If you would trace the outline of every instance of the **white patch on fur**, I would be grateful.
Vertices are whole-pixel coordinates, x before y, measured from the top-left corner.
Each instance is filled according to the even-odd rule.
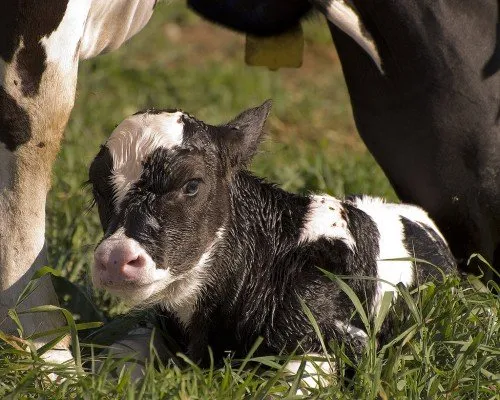
[[[147,156],[160,147],[167,148],[172,148],[182,143],[184,126],[181,120],[182,112],[178,111],[173,113],[145,114],[134,115],[126,119],[115,129],[106,143],[113,160],[113,174],[111,180],[113,186],[116,205],[118,209],[130,187],[140,178],[143,170],[143,162]]]
[[[372,37],[363,26],[362,22],[352,3],[348,4],[343,0],[330,0],[329,4],[325,7],[324,12],[327,19],[352,38],[372,59],[382,74],[384,73],[381,58],[375,43]]]
[[[347,222],[342,216],[342,205],[339,200],[327,195],[316,195],[310,197],[311,201],[308,212],[305,218],[305,223],[300,236],[299,243],[312,242],[317,240],[322,237],[340,240],[346,244],[353,251],[355,247],[355,241],[347,226]]]
[[[379,246],[379,254],[377,264],[377,268],[378,278],[389,283],[380,281],[378,284],[378,290],[375,296],[372,310],[373,316],[378,313],[384,292],[389,291],[395,292],[394,300],[397,294],[393,286],[400,282],[408,286],[414,282],[413,265],[411,261],[391,260],[402,258],[412,258],[404,246],[404,235],[403,226],[400,220],[400,214],[397,212],[394,204],[386,204],[383,199],[364,196],[353,200],[357,207],[369,215],[375,223],[380,235]]]
[[[330,379],[335,372],[335,368],[332,362],[322,355],[313,353],[302,356],[305,361],[305,367],[300,384],[301,388],[296,393],[302,395],[307,395],[309,391],[306,389],[316,389],[320,387],[325,388],[330,384],[332,379]],[[294,360],[290,361],[285,365],[284,369],[288,374],[296,375],[303,360]]]
[[[82,59],[93,57],[104,52],[108,52],[117,49],[125,42],[141,30],[148,22],[153,12],[154,0],[92,0],[92,5],[86,19],[85,29],[83,34],[80,55]],[[84,1],[80,0],[76,3]]]
[[[64,16],[58,28],[47,37],[42,38],[40,42],[44,45],[47,55],[47,63],[52,63],[57,64],[58,69],[65,74],[71,73],[77,66],[73,53],[77,53],[78,43],[82,37],[86,18],[85,17],[89,12],[91,6],[89,2],[85,1],[74,1],[68,3]]]
[[[446,240],[434,222],[429,216],[427,212],[421,208],[417,206],[409,204],[387,204],[387,206],[391,208],[400,215],[410,220],[421,224],[428,228],[432,229],[443,241],[446,245]],[[430,236],[433,241],[435,241],[434,237]]]

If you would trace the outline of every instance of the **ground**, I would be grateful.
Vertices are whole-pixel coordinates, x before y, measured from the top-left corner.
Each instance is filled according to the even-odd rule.
[[[54,171],[53,188],[49,195],[47,236],[50,253],[49,265],[62,274],[57,283],[63,298],[79,322],[106,321],[125,310],[124,306],[104,294],[92,292],[87,276],[93,250],[101,234],[96,209],[90,208],[92,195],[84,183],[91,160],[114,127],[128,115],[144,108],[180,108],[210,123],[225,122],[242,110],[272,97],[275,103],[267,126],[268,140],[252,166],[256,173],[278,183],[288,190],[325,192],[338,196],[351,193],[365,193],[397,199],[389,183],[357,135],[339,62],[324,20],[320,16],[312,17],[304,26],[306,42],[303,68],[274,71],[244,65],[244,37],[206,22],[188,12],[180,2],[161,2],[152,20],[144,30],[119,51],[81,63],[76,103]],[[426,285],[418,297],[406,296],[407,308],[391,346],[378,348],[374,332],[365,357],[354,364],[357,372],[352,381],[313,393],[306,397],[350,399],[401,398],[496,399],[500,374],[500,323],[498,319],[498,297],[454,278],[441,285]],[[224,367],[201,371],[195,367],[181,368],[172,365],[156,370],[150,366],[146,381],[133,386],[125,374],[117,377],[105,372],[67,379],[64,384],[55,385],[48,381],[40,362],[17,348],[12,340],[0,337],[0,396],[56,398],[176,398],[180,399],[293,398],[298,382],[282,375],[280,358],[269,357],[242,364],[227,362]],[[339,356],[336,360],[341,378],[351,361]],[[334,344],[326,344],[337,355],[342,351]],[[264,372],[256,368],[263,365],[270,367]]]

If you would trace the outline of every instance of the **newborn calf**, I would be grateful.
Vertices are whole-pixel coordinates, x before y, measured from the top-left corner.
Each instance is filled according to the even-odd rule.
[[[169,331],[193,360],[207,362],[209,345],[218,360],[227,350],[244,357],[259,336],[263,338],[260,353],[275,354],[286,351],[313,352],[321,351],[320,343],[300,303],[301,298],[312,312],[326,341],[342,341],[355,352],[361,352],[366,335],[349,299],[336,283],[324,275],[320,268],[335,274],[377,278],[381,280],[356,279],[347,281],[373,318],[378,312],[383,294],[399,282],[409,286],[443,276],[433,265],[400,258],[423,259],[441,268],[444,273],[455,272],[455,262],[440,232],[422,209],[409,205],[387,204],[382,200],[365,196],[340,200],[327,195],[304,196],[287,192],[252,175],[246,168],[263,137],[263,127],[272,105],[269,101],[258,107],[247,110],[230,122],[219,126],[208,125],[181,111],[173,110],[141,112],[126,119],[116,128],[91,165],[89,175],[105,236],[96,250],[92,276],[94,284],[115,294],[136,305],[155,305]]]

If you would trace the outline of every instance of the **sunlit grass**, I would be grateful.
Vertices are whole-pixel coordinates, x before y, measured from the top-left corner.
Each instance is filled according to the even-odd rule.
[[[201,369],[180,353],[175,360],[154,365],[154,349],[143,380],[132,381],[128,372],[123,366],[127,360],[114,360],[98,355],[100,347],[88,349],[84,343],[73,349],[81,358],[86,372],[79,372],[71,365],[52,365],[44,363],[39,355],[30,351],[30,339],[0,336],[0,395],[23,396],[29,395],[55,399],[70,397],[90,399],[111,398],[241,399],[246,398],[393,399],[423,398],[428,399],[497,399],[500,388],[500,343],[499,298],[489,291],[476,289],[480,282],[462,281],[456,277],[449,277],[442,284],[426,283],[411,291],[401,286],[394,289],[403,301],[390,309],[391,295],[383,299],[381,315],[372,322],[364,306],[348,287],[349,278],[338,282],[354,304],[369,334],[364,353],[359,359],[348,358],[349,352],[342,343],[324,343],[325,354],[337,372],[330,375],[318,369],[317,373],[329,384],[319,388],[304,388],[305,370],[301,368],[296,376],[287,373],[284,367],[293,356],[273,356],[253,357],[253,349],[245,360],[227,358],[221,365],[213,365],[207,369]],[[395,326],[393,336],[384,344],[379,343],[376,335],[386,318],[391,318]],[[319,336],[320,331],[304,303],[302,312],[306,312]],[[55,383],[48,378],[50,373],[57,373],[63,380]],[[78,329],[73,320],[68,321],[73,330]]]

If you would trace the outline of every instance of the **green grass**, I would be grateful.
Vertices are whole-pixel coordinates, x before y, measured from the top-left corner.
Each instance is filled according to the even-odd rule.
[[[300,70],[271,71],[246,67],[243,62],[244,37],[207,24],[186,11],[182,4],[163,2],[148,27],[120,51],[81,63],[77,99],[56,166],[48,206],[48,224],[49,264],[64,277],[55,279],[64,304],[73,311],[75,322],[106,321],[125,310],[124,305],[102,293],[94,293],[86,282],[93,249],[102,233],[95,210],[87,210],[92,198],[84,185],[88,167],[99,146],[122,119],[140,109],[153,106],[181,108],[208,122],[217,123],[226,121],[242,110],[271,97],[275,101],[268,127],[269,139],[251,167],[256,173],[280,184],[286,189],[300,192],[319,191],[339,196],[349,193],[367,193],[397,199],[384,175],[357,136],[340,67],[323,21],[319,18],[312,19],[305,26],[306,46],[304,65]],[[477,280],[473,284],[450,278],[442,285],[425,284],[413,297],[401,289],[405,305],[392,311],[400,322],[390,345],[379,348],[373,334],[363,357],[355,362],[347,359],[338,343],[325,343],[335,360],[340,378],[344,376],[349,366],[357,371],[354,378],[311,393],[307,398],[342,399],[498,399],[500,376],[500,345],[499,298],[488,291],[481,290]],[[102,370],[97,371],[87,347],[82,344],[83,358],[90,372],[84,375],[71,374],[68,366],[49,366],[28,351],[26,344],[10,337],[0,337],[0,397],[20,398],[31,397],[52,399],[71,398],[164,398],[187,399],[294,398],[299,378],[283,374],[285,359],[277,357],[254,359],[250,356],[242,366],[241,360],[226,360],[224,366],[201,370],[194,365],[149,367],[144,382],[131,383],[127,373],[115,374],[122,361],[107,361]],[[46,377],[52,370],[68,378],[62,383],[55,384]]]

